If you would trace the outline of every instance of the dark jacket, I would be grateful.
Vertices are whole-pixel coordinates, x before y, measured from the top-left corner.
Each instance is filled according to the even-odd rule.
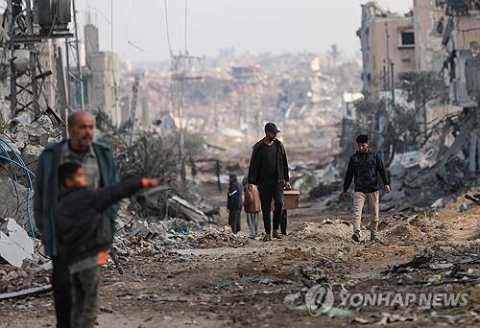
[[[66,141],[53,144],[48,144],[38,159],[36,174],[34,201],[34,214],[36,226],[43,236],[44,240],[45,251],[48,256],[54,256],[58,255],[57,248],[57,244],[54,220],[54,214],[58,203],[60,199],[60,192],[61,188],[58,179],[58,170],[61,160],[62,148]],[[100,187],[108,187],[118,182],[118,176],[113,155],[109,147],[98,143],[93,143],[93,147],[98,161],[101,178]],[[112,224],[114,224],[118,209],[118,205],[112,205],[107,212]]]
[[[264,138],[254,145],[251,157],[248,176],[248,183],[252,184],[257,185],[261,182],[260,171],[261,164],[260,151],[261,149],[268,146],[264,142]],[[278,183],[284,183],[290,180],[289,175],[288,163],[285,149],[283,145],[279,140],[275,140],[274,143],[277,148],[277,177]]]
[[[366,153],[361,153],[357,151],[350,159],[344,183],[344,192],[347,192],[353,179],[354,177],[354,190],[358,192],[368,193],[378,191],[379,189],[379,184],[378,175],[382,176],[381,177],[385,186],[390,184],[382,161],[377,153],[370,150]]]
[[[227,208],[230,210],[241,210],[243,205],[242,186],[236,179],[235,181],[231,181],[229,185],[227,203]]]
[[[67,189],[62,192],[62,198],[56,209],[55,216],[55,224],[59,246],[59,253],[70,264],[77,262],[89,257],[97,254],[102,250],[109,249],[112,245],[114,233],[114,227],[106,212],[108,208],[123,198],[132,195],[141,189],[141,180],[137,178],[128,178],[115,185],[95,191],[87,188],[73,188]]]

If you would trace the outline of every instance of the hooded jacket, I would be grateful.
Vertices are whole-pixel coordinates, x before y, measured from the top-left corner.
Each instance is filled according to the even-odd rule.
[[[242,208],[243,202],[242,197],[242,187],[240,183],[238,182],[236,178],[232,181],[230,181],[228,192],[227,204],[227,208],[230,210],[241,210]]]

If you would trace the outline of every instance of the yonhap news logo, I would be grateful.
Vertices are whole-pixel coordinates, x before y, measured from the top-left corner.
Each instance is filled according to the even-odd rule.
[[[309,289],[305,297],[305,302],[309,311],[312,316],[318,316],[331,310],[334,304],[335,299],[331,285],[327,284],[322,285],[316,285]]]
[[[309,289],[305,296],[305,303],[311,315],[315,317],[328,312],[335,306],[343,308],[378,307],[408,307],[414,305],[423,309],[428,309],[446,307],[464,307],[468,305],[469,301],[469,296],[465,293],[402,293],[390,291],[382,292],[351,293],[344,289],[339,293],[337,298],[335,297],[332,286],[328,283],[323,285],[316,285]]]

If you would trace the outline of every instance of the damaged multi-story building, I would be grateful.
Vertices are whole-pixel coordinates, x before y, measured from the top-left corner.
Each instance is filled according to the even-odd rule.
[[[119,101],[120,97],[119,92],[121,57],[117,54],[110,51],[100,51],[99,30],[93,23],[89,22],[84,26],[85,66],[81,67],[83,86],[83,101],[80,97],[82,91],[78,89],[78,85],[73,81],[70,82],[70,97],[72,97],[74,107],[79,108],[82,106],[86,109],[96,112],[101,112],[106,114],[117,127],[130,117],[122,112]]]
[[[480,2],[472,0],[446,0],[446,14],[448,21],[444,33],[443,44],[446,48],[447,52],[443,68],[449,74],[445,74],[446,79],[450,87],[450,100],[453,105],[458,106],[463,109],[464,113],[467,117],[467,123],[461,126],[461,132],[464,140],[463,143],[468,144],[468,160],[469,172],[472,174],[480,170],[480,130],[478,126],[480,101]],[[458,142],[462,147],[461,138],[457,138]]]
[[[405,74],[418,71],[428,71],[442,69],[443,55],[441,44],[443,28],[445,24],[444,5],[441,1],[423,0],[414,0],[412,10],[404,15],[390,12],[381,8],[377,2],[372,2],[362,5],[362,27],[356,32],[360,39],[363,59],[363,68],[362,79],[364,87],[364,93],[375,95],[382,91],[390,90]]]
[[[368,2],[362,6],[362,24],[357,34],[361,42],[363,65],[362,81],[363,81],[363,94],[374,100],[385,99],[387,116],[378,118],[374,128],[380,133],[384,128],[388,120],[395,115],[394,111],[397,104],[405,104],[405,94],[401,89],[402,83],[408,82],[417,74],[429,72],[433,76],[440,76],[444,60],[444,51],[442,43],[443,34],[447,26],[447,18],[445,14],[446,1],[436,0],[413,0],[411,10],[403,15],[391,12],[382,8],[377,2]],[[421,104],[410,104],[420,108],[417,115],[416,120],[424,137],[422,141],[427,137],[427,132],[432,123],[459,109],[443,103],[429,102],[425,105]]]
[[[447,55],[444,64],[444,69],[448,71],[447,80],[450,86],[450,99],[453,105],[463,108],[474,108],[478,106],[478,96],[476,91],[478,84],[477,75],[480,70],[478,57],[480,54],[480,5],[479,1],[449,0],[447,2],[446,14],[448,18],[442,41],[447,50]]]

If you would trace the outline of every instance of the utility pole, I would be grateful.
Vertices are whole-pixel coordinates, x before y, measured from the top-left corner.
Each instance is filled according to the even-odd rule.
[[[83,78],[81,70],[80,55],[79,46],[80,48],[80,42],[78,36],[77,11],[76,10],[76,0],[72,0],[72,4],[74,27],[74,40],[66,39],[66,51],[67,73],[67,78],[68,100],[68,111],[71,112],[77,110],[79,105],[81,110],[85,110],[84,95],[84,91]],[[75,84],[75,89],[72,91],[71,83]],[[79,103],[77,105],[78,93],[80,93]]]
[[[52,75],[52,71],[43,71],[38,60],[38,51],[36,47],[38,44],[53,36],[43,36],[35,34],[33,23],[33,16],[31,0],[7,0],[6,27],[9,38],[8,45],[8,49],[10,61],[10,95],[7,97],[10,102],[10,119],[12,119],[22,112],[26,112],[33,115],[33,120],[36,120],[46,108],[42,108],[39,99],[41,91],[39,86],[44,85],[44,80],[48,77]],[[24,65],[22,62],[28,59],[28,65]],[[22,9],[25,2],[25,10]]]
[[[17,103],[16,96],[16,72],[14,64],[14,52],[15,50],[14,41],[11,37],[15,32],[15,28],[13,8],[13,4],[12,0],[7,0],[7,30],[10,37],[9,43],[10,61],[10,112],[12,119],[15,115]]]
[[[129,144],[132,145],[134,136],[135,126],[136,116],[136,112],[138,100],[138,95],[140,79],[142,74],[139,74],[135,76],[135,78],[134,83],[132,89],[132,98],[130,114],[130,120],[131,128],[130,135]]]
[[[184,100],[186,85],[189,81],[202,80],[204,76],[194,74],[192,65],[195,60],[200,64],[203,58],[192,56],[186,51],[176,56],[172,54],[171,61],[171,78],[172,82],[170,92],[171,95],[172,111],[176,114],[179,121],[178,135],[179,155],[182,167],[181,173],[184,183],[186,179],[185,173],[184,142],[185,131],[186,127],[184,125]]]
[[[392,118],[394,117],[394,113],[396,104],[396,96],[395,91],[396,87],[396,83],[395,78],[396,80],[396,74],[395,63],[392,62],[391,65],[391,84],[392,88],[391,93],[391,98],[392,114]]]
[[[50,2],[37,2],[37,6],[32,7],[32,0],[6,0],[7,9],[4,14],[4,24],[6,35],[3,39],[2,37],[5,61],[9,61],[10,94],[6,98],[10,103],[10,120],[22,114],[34,121],[47,111],[49,106],[49,101],[55,101],[47,98],[45,92],[45,84],[50,85],[47,80],[53,75],[52,71],[42,67],[39,57],[44,53],[40,53],[38,49],[41,44],[53,39],[71,37],[67,28],[70,17],[70,2],[57,2],[56,8],[50,8]],[[48,49],[48,55],[53,56],[51,47],[43,47]],[[40,101],[41,95],[45,95],[45,101]],[[34,23],[34,17],[37,18]]]
[[[34,100],[33,104],[35,119],[39,118],[41,114],[40,112],[40,108],[38,100],[39,96],[37,78],[36,79],[37,73],[37,69],[38,53],[33,42],[28,43],[27,47],[30,51],[30,67],[31,75],[32,91],[32,95]],[[27,24],[27,31],[28,35],[34,35],[33,26],[33,15],[30,0],[26,0]]]

